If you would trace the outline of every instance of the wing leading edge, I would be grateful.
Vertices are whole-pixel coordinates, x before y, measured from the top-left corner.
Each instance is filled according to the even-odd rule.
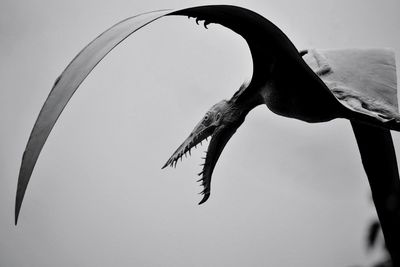
[[[110,28],[100,35],[85,47],[70,63],[55,82],[39,114],[31,133],[23,155],[18,181],[15,210],[15,224],[17,224],[19,214],[25,192],[35,165],[41,151],[55,123],[72,96],[83,81],[98,63],[115,47],[126,38],[133,33],[151,22],[171,13],[171,10],[160,10],[131,17],[122,21]]]

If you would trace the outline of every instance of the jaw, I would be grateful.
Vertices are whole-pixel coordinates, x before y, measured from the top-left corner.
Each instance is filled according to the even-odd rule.
[[[187,156],[186,155],[186,153],[191,153],[191,149],[194,147],[196,148],[199,143],[211,136],[212,136],[216,128],[216,126],[212,126],[206,127],[200,122],[194,129],[189,136],[176,150],[168,160],[163,166],[162,169],[163,169],[168,166],[168,165],[172,167],[172,166],[176,167],[177,162],[180,158],[182,160],[183,155]]]
[[[207,150],[205,160],[202,171],[198,175],[202,177],[198,180],[204,188],[200,194],[204,195],[199,204],[204,203],[210,197],[211,180],[212,174],[218,160],[225,146],[240,125],[236,125],[233,123],[227,126],[218,126],[213,125],[206,127],[200,122],[194,129],[187,139],[183,142],[168,160],[162,168],[169,166],[176,166],[178,160],[182,158],[188,151],[190,155],[190,150],[202,141],[211,136],[211,140]]]
[[[199,205],[207,201],[210,195],[212,174],[218,160],[225,146],[230,139],[236,131],[237,127],[224,127],[216,130],[211,139],[207,152],[202,172],[200,172],[201,178],[198,180],[204,188],[201,194],[204,195],[202,200],[199,203]]]

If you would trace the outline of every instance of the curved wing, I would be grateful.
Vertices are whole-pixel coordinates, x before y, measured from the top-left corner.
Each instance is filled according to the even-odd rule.
[[[63,72],[56,80],[41,110],[30,135],[22,160],[18,181],[15,211],[15,225],[17,222],[19,213],[26,189],[35,165],[44,144],[58,118],[69,100],[82,82],[96,65],[116,46],[131,34],[151,22],[171,12],[170,10],[160,10],[135,16],[122,21],[107,30],[86,46],[71,62]]]
[[[281,57],[289,56],[296,59],[298,63],[306,65],[299,55],[296,49],[283,32],[268,20],[254,12],[240,7],[220,5],[218,6],[201,6],[176,11],[166,10],[155,11],[128,18],[108,29],[89,44],[75,57],[56,81],[42,108],[29,138],[22,160],[18,181],[15,211],[15,223],[17,223],[19,213],[25,192],[33,170],[42,148],[53,127],[64,108],[78,87],[96,65],[117,45],[134,32],[155,20],[167,15],[182,15],[197,18],[196,22],[203,19],[205,26],[210,23],[218,23],[240,34],[248,43],[253,59],[253,77],[247,89],[242,92],[244,96],[256,86],[265,83],[267,78],[264,73],[270,64],[272,58],[279,52]],[[313,76],[311,69],[307,68]]]

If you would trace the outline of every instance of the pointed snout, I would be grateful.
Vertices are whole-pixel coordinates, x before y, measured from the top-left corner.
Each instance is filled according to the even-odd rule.
[[[178,159],[180,158],[187,153],[191,154],[190,153],[191,149],[208,137],[212,135],[215,129],[215,126],[210,126],[206,127],[201,121],[197,124],[193,130],[187,138],[176,150],[163,166],[162,169],[163,169],[169,165],[172,167],[172,166],[176,166]]]

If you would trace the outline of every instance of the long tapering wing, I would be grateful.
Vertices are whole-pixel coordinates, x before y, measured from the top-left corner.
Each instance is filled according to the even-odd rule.
[[[210,23],[218,23],[241,35],[248,43],[253,59],[253,76],[248,90],[244,90],[244,94],[249,93],[254,86],[266,83],[265,70],[270,65],[271,51],[276,51],[278,46],[281,56],[289,56],[293,59],[297,59],[297,63],[306,65],[299,55],[296,49],[283,32],[268,20],[254,12],[240,7],[221,5],[216,6],[201,6],[174,11],[162,10],[143,14],[126,19],[107,30],[85,47],[72,61],[56,81],[48,97],[45,102],[34,126],[29,139],[23,157],[18,182],[15,211],[15,222],[16,224],[26,189],[34,167],[44,144],[58,118],[71,97],[82,82],[96,65],[116,46],[131,34],[146,25],[166,15],[182,15],[196,18],[196,21],[200,20],[204,21],[205,26]],[[315,74],[309,69],[310,74]]]
[[[361,156],[362,162],[370,184],[373,198],[381,225],[387,231],[383,231],[387,247],[392,257],[399,257],[400,253],[400,215],[399,210],[400,200],[398,197],[400,194],[400,184],[399,175],[396,157],[390,130],[379,128],[353,121],[351,123],[357,142]]]
[[[15,225],[17,222],[19,213],[25,193],[27,187],[36,162],[47,138],[61,113],[72,96],[82,82],[97,64],[116,46],[131,34],[151,22],[171,12],[170,10],[160,10],[135,16],[122,21],[107,30],[86,46],[70,63],[60,76],[56,80],[41,110],[30,135],[22,160],[18,181],[15,211]]]

